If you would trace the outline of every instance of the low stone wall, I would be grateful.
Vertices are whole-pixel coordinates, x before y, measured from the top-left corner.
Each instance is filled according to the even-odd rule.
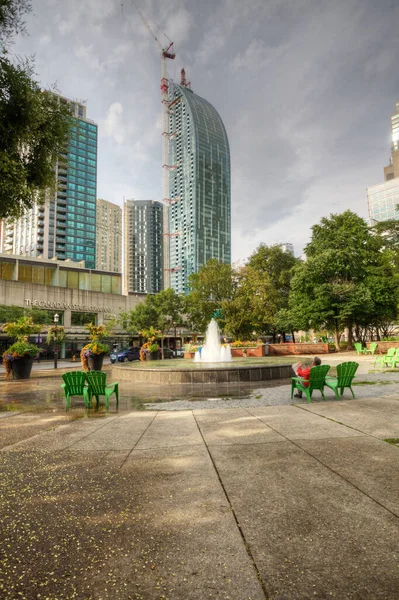
[[[376,349],[375,354],[386,354],[388,349],[391,348],[399,348],[399,342],[379,341],[381,342],[377,342],[378,344]],[[367,348],[370,348],[370,342],[367,342]]]
[[[315,356],[321,354],[329,354],[329,348],[328,344],[322,343],[283,343],[279,344],[269,344],[269,356],[292,355],[311,355]]]
[[[165,385],[172,384],[186,384],[231,383],[265,381],[277,379],[288,379],[295,375],[290,364],[280,365],[255,365],[225,366],[216,368],[208,367],[191,369],[182,367],[178,369],[154,368],[141,368],[126,362],[125,364],[112,365],[112,380],[118,381],[125,380],[131,381],[137,383],[141,383]]]

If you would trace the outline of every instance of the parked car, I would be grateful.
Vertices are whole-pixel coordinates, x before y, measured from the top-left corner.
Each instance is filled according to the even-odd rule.
[[[174,354],[175,358],[184,358],[184,349],[182,348],[178,348],[174,350]]]
[[[113,350],[110,355],[111,363],[132,361],[135,360],[139,360],[140,356],[140,347],[131,347],[129,348],[124,348],[117,350]]]
[[[174,351],[171,349],[166,347],[163,349],[163,353],[164,359],[170,359],[175,358]],[[161,348],[159,352],[160,356],[161,357],[162,357],[162,353]]]

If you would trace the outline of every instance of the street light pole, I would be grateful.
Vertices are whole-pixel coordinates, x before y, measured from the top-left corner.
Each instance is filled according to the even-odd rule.
[[[54,368],[57,369],[57,360],[58,356],[57,351],[57,341],[58,327],[59,315],[56,313],[54,316],[54,322],[55,326],[54,335]]]

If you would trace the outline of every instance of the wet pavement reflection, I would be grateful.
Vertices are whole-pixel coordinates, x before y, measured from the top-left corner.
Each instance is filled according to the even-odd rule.
[[[118,411],[146,410],[153,404],[175,401],[191,402],[208,400],[210,402],[237,399],[247,399],[260,397],[262,390],[288,385],[289,380],[281,380],[271,382],[209,384],[180,384],[164,386],[159,385],[133,384],[127,381],[119,382],[119,403],[117,409],[113,395],[111,399],[108,414]],[[61,377],[47,377],[47,378],[23,380],[13,380],[0,382],[0,413],[12,411],[25,412],[47,412],[56,413],[65,411],[65,399],[61,385]],[[75,411],[92,416],[105,414],[105,407],[102,398],[98,407],[94,399],[92,410],[87,411],[84,406],[83,398],[73,397],[71,401],[71,411]]]

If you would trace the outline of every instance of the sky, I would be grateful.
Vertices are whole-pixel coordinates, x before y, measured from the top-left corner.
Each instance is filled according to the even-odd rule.
[[[167,43],[164,33],[173,41],[177,59],[168,62],[168,76],[178,83],[182,66],[194,92],[208,100],[218,111],[226,127],[231,151],[232,261],[245,261],[261,244],[292,243],[297,257],[310,239],[312,226],[328,215],[350,209],[367,219],[366,187],[383,182],[383,167],[388,164],[390,153],[390,118],[399,99],[399,34],[399,0],[140,0],[140,5],[162,44]],[[35,55],[36,80],[44,87],[56,86],[61,95],[87,103],[87,117],[99,123],[97,196],[123,206],[123,198],[162,199],[160,70],[160,50],[141,20],[131,0],[55,0],[32,0],[33,10],[26,20],[28,36],[17,37],[11,50],[17,55]]]

